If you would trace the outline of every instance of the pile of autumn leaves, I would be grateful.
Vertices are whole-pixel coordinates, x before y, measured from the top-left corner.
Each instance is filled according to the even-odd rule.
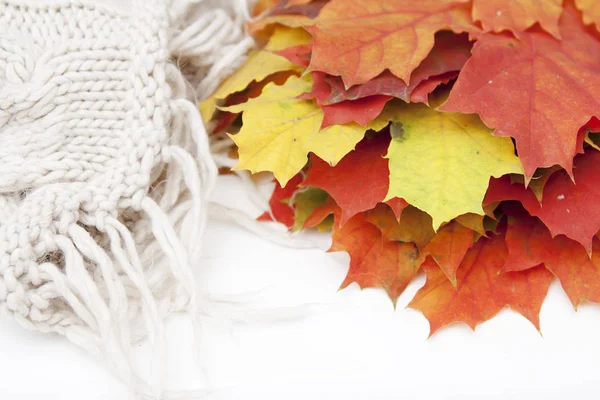
[[[428,279],[409,305],[427,316],[432,331],[457,320],[473,327],[508,306],[522,314],[539,328],[539,311],[553,277],[557,277],[575,307],[585,301],[600,302],[600,154],[595,133],[600,127],[600,70],[600,4],[595,0],[562,1],[490,0],[262,0],[255,9],[258,18],[248,28],[262,46],[200,107],[206,120],[211,120],[216,132],[229,132],[237,147],[238,169],[273,172],[277,182],[269,211],[260,219],[274,219],[295,230],[306,228],[332,229],[332,251],[348,251],[352,263],[342,287],[356,281],[361,287],[383,287],[394,301],[421,269]]]

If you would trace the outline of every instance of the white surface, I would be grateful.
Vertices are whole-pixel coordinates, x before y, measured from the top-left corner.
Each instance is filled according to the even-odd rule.
[[[507,309],[472,333],[466,326],[458,325],[443,329],[427,341],[428,323],[420,313],[403,308],[425,280],[423,276],[412,284],[401,298],[395,311],[383,292],[378,290],[360,290],[355,286],[336,292],[346,272],[348,259],[344,253],[327,254],[320,250],[295,250],[271,245],[234,226],[213,222],[206,237],[204,264],[197,269],[198,285],[215,293],[230,294],[255,292],[261,306],[273,307],[318,302],[325,305],[313,307],[306,317],[286,322],[266,323],[232,323],[222,320],[207,320],[202,350],[203,369],[213,387],[222,388],[210,398],[227,400],[248,399],[521,399],[598,399],[600,376],[597,361],[600,357],[600,306],[585,305],[576,313],[555,281],[540,314],[543,339],[532,325],[522,317]],[[89,356],[59,337],[25,331],[11,320],[2,319],[0,326],[0,399],[127,400],[127,390]],[[169,385],[177,390],[207,383],[191,360],[189,323],[176,317],[169,325],[171,351]],[[231,176],[222,179],[217,197],[244,206],[244,195]]]

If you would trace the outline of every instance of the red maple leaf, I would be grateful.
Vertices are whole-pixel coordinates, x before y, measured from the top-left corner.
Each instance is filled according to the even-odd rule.
[[[325,128],[332,125],[339,125],[351,122],[356,122],[364,126],[379,116],[388,101],[392,99],[392,96],[376,95],[349,101],[343,101],[339,103],[328,105],[323,104],[331,93],[332,88],[327,81],[327,75],[321,72],[316,71],[312,73],[313,83],[311,91],[298,96],[299,99],[310,99],[314,98],[324,114],[324,116],[321,128]]]
[[[332,125],[341,125],[351,122],[355,122],[363,126],[365,126],[379,116],[383,110],[387,102],[393,98],[390,96],[375,95],[351,101],[345,101],[335,104],[321,106],[324,116],[322,124],[322,129]]]
[[[542,264],[547,258],[548,252],[554,244],[551,234],[543,223],[537,217],[532,217],[521,207],[509,204],[505,204],[502,208],[507,217],[507,222],[505,242],[507,247],[508,253],[507,257],[501,271],[508,272],[522,271]]]
[[[279,183],[275,180],[275,188],[269,202],[271,209],[271,213],[267,212],[258,217],[258,220],[263,221],[273,221],[273,217],[278,222],[279,222],[290,228],[294,225],[294,211],[287,201],[291,198],[297,189],[303,178],[301,174],[297,174],[282,188]]]
[[[413,90],[410,95],[410,102],[415,103],[423,103],[428,104],[428,97],[435,89],[441,85],[446,84],[452,81],[457,77],[459,73],[457,71],[447,72],[447,73],[431,77],[423,81],[418,85]]]
[[[387,196],[389,182],[389,175],[388,160],[384,158],[390,141],[389,135],[379,134],[371,139],[366,139],[359,143],[356,149],[345,156],[336,166],[332,166],[315,156],[311,157],[311,166],[308,171],[308,176],[302,185],[309,186],[316,186],[326,191],[335,201],[341,209],[340,224],[344,224],[352,217],[358,213],[372,209]],[[395,210],[399,215],[407,203],[402,200],[392,200]]]
[[[325,80],[331,88],[329,95],[320,102],[324,105],[333,104],[348,100],[354,100],[375,95],[387,95],[402,99],[407,102],[413,101],[411,96],[415,89],[429,80],[429,93],[442,82],[447,82],[457,76],[459,71],[471,55],[472,45],[466,34],[457,35],[451,32],[441,32],[436,35],[434,47],[425,59],[411,74],[410,84],[406,84],[403,80],[394,75],[390,71],[385,71],[378,76],[363,84],[353,86],[347,89],[341,77],[328,75],[324,75]],[[438,85],[433,86],[434,82]]]
[[[538,167],[551,167],[557,163],[571,173],[576,147],[578,129],[592,117],[600,115],[600,73],[600,40],[582,25],[580,13],[570,7],[566,7],[559,23],[562,40],[557,39],[538,29],[532,29],[521,34],[519,40],[507,34],[489,34],[480,36],[474,46],[472,57],[464,66],[446,104],[440,110],[467,113],[478,113],[486,125],[495,129],[494,135],[515,137],[519,157],[524,167],[526,176],[531,178]]]
[[[591,258],[580,244],[562,235],[552,238],[549,231],[539,219],[528,215],[525,210],[512,206],[504,206],[505,211],[508,215],[507,223],[506,244],[508,251],[508,256],[501,271],[521,271],[542,264],[559,278],[562,286],[575,308],[585,301],[600,302],[600,241],[595,237],[593,245],[593,254]]]
[[[429,256],[435,261],[451,282],[455,285],[457,284],[456,273],[464,258],[468,250],[472,247],[475,242],[475,232],[470,229],[463,226],[455,221],[452,221],[441,228],[423,249],[422,256]]]
[[[527,189],[520,183],[511,184],[509,176],[498,179],[492,179],[483,204],[506,200],[519,200],[531,215],[539,217],[548,228],[553,236],[563,234],[580,243],[591,255],[592,247],[592,239],[600,229],[600,209],[597,205],[597,200],[600,196],[600,180],[598,180],[598,171],[600,171],[600,152],[592,150],[575,158],[574,183],[565,171],[557,171],[549,177],[544,187],[541,206],[531,189]]]
[[[285,49],[277,51],[276,54],[286,58],[291,62],[297,65],[308,67],[312,50],[312,43],[305,44],[299,45],[289,47]]]

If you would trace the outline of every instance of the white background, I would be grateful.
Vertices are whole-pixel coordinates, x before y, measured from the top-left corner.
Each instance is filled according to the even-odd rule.
[[[327,254],[320,249],[300,250],[285,248],[266,242],[235,226],[212,221],[204,243],[205,257],[196,272],[198,286],[215,293],[235,295],[253,293],[254,307],[282,307],[314,303],[320,304],[302,310],[304,316],[286,321],[235,323],[222,319],[205,320],[201,368],[194,365],[191,355],[189,322],[180,316],[169,321],[170,355],[168,386],[178,389],[210,384],[217,389],[210,399],[458,399],[598,399],[600,391],[600,306],[586,305],[575,312],[557,282],[553,283],[541,314],[542,337],[531,324],[518,314],[506,309],[472,333],[468,327],[458,324],[443,329],[427,340],[429,325],[421,313],[404,308],[424,281],[423,275],[413,283],[399,300],[396,311],[381,290],[360,290],[355,284],[342,291],[336,291],[346,273],[349,259],[345,253]],[[61,337],[26,331],[11,320],[1,319],[0,324],[0,399],[117,400],[128,399],[127,389],[96,361]],[[253,211],[233,176],[221,179],[216,199]],[[310,238],[327,247],[327,237]]]

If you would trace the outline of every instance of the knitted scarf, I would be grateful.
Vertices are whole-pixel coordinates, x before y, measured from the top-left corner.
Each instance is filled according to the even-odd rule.
[[[136,372],[129,355],[133,343],[148,336],[154,350],[156,369],[162,369],[165,349],[163,319],[167,314],[184,311],[194,316],[203,299],[195,288],[191,267],[197,263],[207,216],[208,199],[216,180],[217,168],[210,154],[210,144],[194,100],[207,96],[229,72],[236,68],[252,43],[242,30],[248,7],[245,0],[214,1],[170,0],[87,1],[81,0],[0,0],[0,311],[32,329],[58,333],[102,359],[139,394],[165,395],[160,378],[147,383]]]

